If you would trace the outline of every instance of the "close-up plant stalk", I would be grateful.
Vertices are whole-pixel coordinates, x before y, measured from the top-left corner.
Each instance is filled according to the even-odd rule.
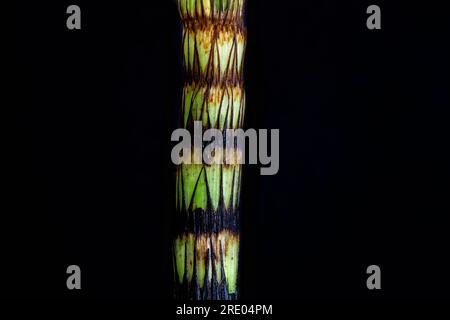
[[[174,280],[174,296],[178,299],[203,300],[233,300],[239,298],[239,245],[240,241],[239,220],[239,210],[242,166],[239,162],[237,156],[234,161],[206,164],[179,164],[176,169],[176,208],[173,244]],[[179,127],[193,132],[195,120],[201,122],[204,130],[211,129],[220,130],[224,137],[226,129],[238,129],[243,127],[245,107],[245,97],[243,75],[243,67],[246,42],[246,30],[244,22],[245,0],[176,0],[182,27],[182,59],[184,78]],[[192,147],[192,158],[202,151]]]

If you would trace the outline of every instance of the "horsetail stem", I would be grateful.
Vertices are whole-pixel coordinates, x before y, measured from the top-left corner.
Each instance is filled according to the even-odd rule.
[[[176,199],[175,232],[173,242],[174,278],[175,297],[182,299],[192,299],[196,300],[215,299],[229,300],[238,298],[239,292],[238,280],[239,242],[239,203],[242,166],[236,161],[228,164],[179,164],[176,169]],[[243,66],[246,41],[246,31],[244,23],[244,10],[245,0],[176,0],[182,25],[182,60],[184,72],[184,83],[181,110],[180,127],[193,131],[194,121],[201,121],[204,130],[214,128],[223,132],[227,129],[238,129],[243,127],[245,107],[245,95],[243,79]]]

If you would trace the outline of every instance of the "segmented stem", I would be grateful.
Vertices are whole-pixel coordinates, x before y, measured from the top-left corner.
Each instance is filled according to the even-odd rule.
[[[239,243],[239,203],[242,168],[238,160],[222,164],[182,164],[176,167],[176,201],[175,232],[173,245],[175,297],[182,299],[193,299],[197,300],[214,299],[232,300],[239,297],[238,279]],[[193,131],[195,121],[201,121],[204,131],[211,128],[219,129],[225,137],[225,130],[242,128],[244,119],[245,105],[245,94],[243,80],[243,66],[246,41],[246,31],[244,23],[244,0],[178,0],[177,2],[183,28],[182,37],[184,80],[180,127]],[[192,148],[194,154],[199,151]]]

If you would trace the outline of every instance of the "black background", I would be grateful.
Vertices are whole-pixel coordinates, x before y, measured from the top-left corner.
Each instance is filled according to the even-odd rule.
[[[443,8],[431,3],[306,0],[302,1],[248,1],[248,46],[246,58],[247,128],[278,128],[281,136],[280,171],[276,176],[260,176],[258,166],[245,166],[242,200],[243,218],[241,272],[242,299],[336,299],[449,298],[448,269],[450,168],[448,151],[450,92],[449,76],[448,21]],[[170,220],[174,187],[170,135],[177,123],[181,84],[180,27],[173,1],[117,2],[60,1],[56,3],[19,2],[16,6],[16,85],[12,139],[12,164],[7,170],[13,174],[5,195],[11,205],[4,213],[14,221],[6,243],[12,254],[4,263],[9,267],[6,277],[13,285],[1,287],[8,296],[36,298],[119,298],[164,299],[171,298]],[[66,268],[75,263],[82,269],[82,291],[66,290]],[[382,291],[366,290],[366,268],[375,263],[382,269]],[[366,29],[366,7],[371,4],[381,5],[383,30]],[[66,28],[66,7],[78,3],[82,13],[82,29],[71,31]]]

